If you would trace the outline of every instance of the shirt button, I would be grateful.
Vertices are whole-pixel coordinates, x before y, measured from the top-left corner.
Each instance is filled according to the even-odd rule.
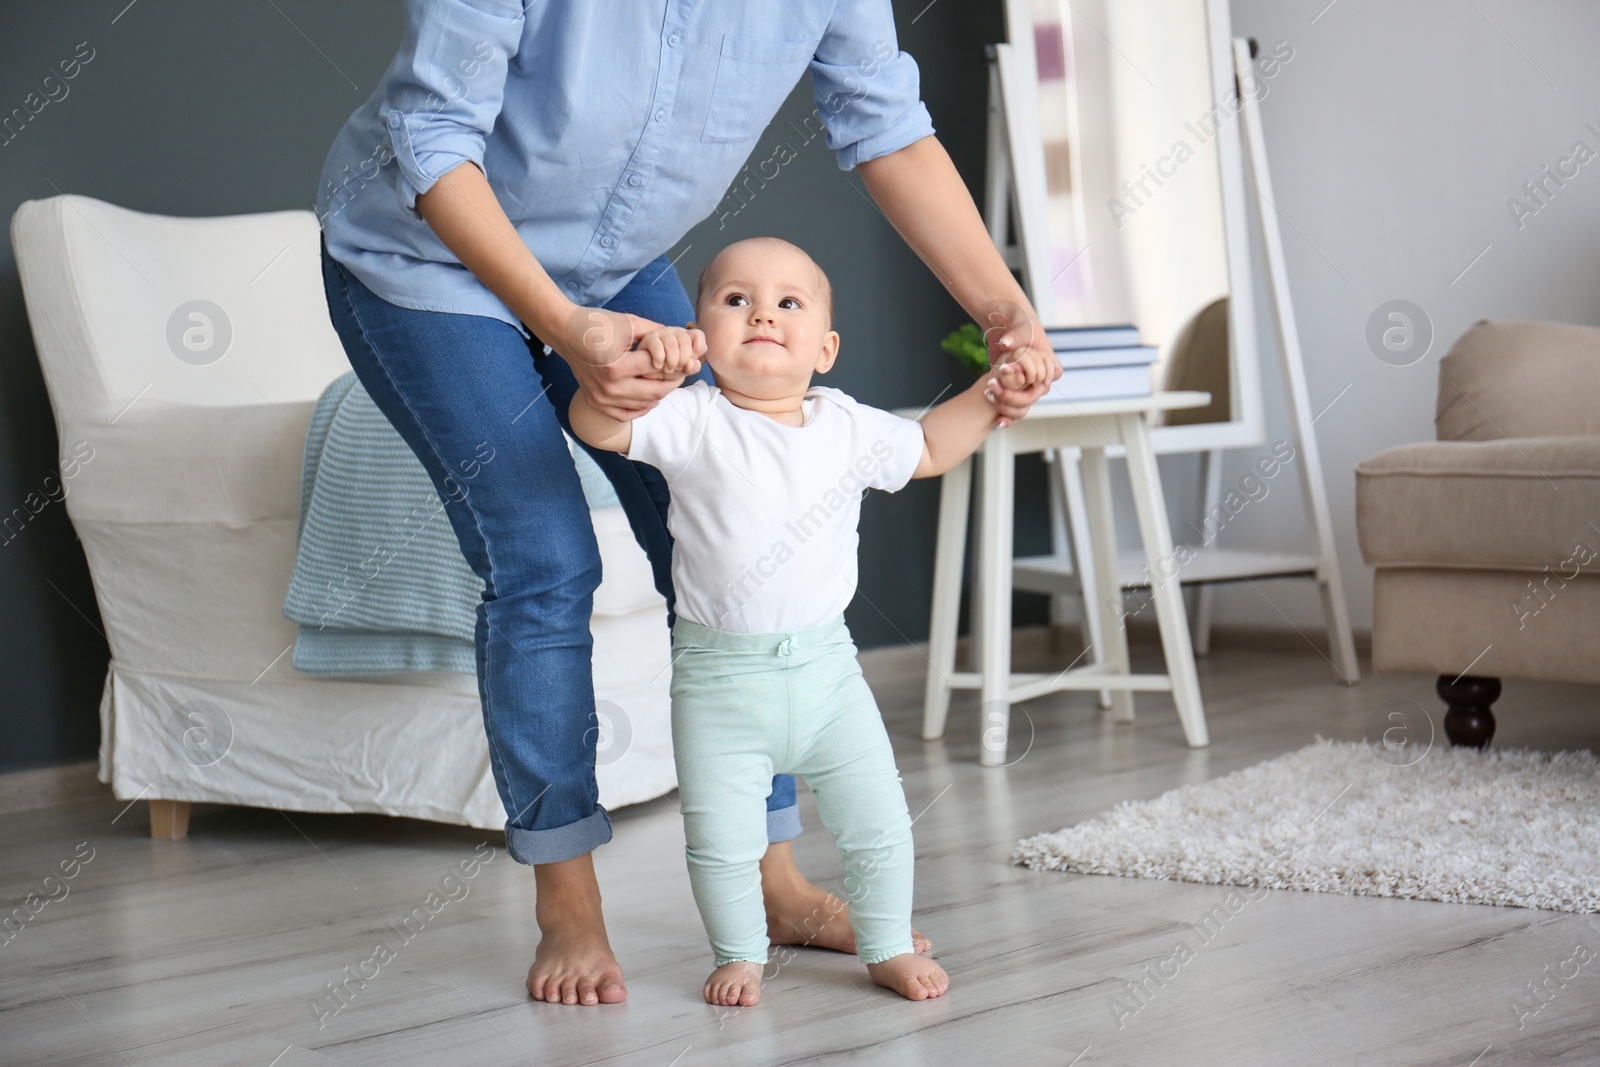
[[[611,248],[616,244],[615,238],[609,235],[607,235],[602,237],[601,242],[604,247]]]
[[[570,291],[575,291],[578,289],[578,285],[576,281],[568,281],[566,284],[566,288]]]
[[[672,34],[668,39],[669,46],[675,47],[680,41],[680,36],[676,34]]]
[[[398,128],[401,123],[401,117],[397,114],[391,114],[388,119],[388,123],[391,128]]]
[[[657,111],[654,116],[654,120],[657,122],[663,122],[666,116],[666,111],[663,109]]]
[[[643,184],[643,179],[637,174],[633,174],[628,177],[628,183],[632,186],[636,187]]]

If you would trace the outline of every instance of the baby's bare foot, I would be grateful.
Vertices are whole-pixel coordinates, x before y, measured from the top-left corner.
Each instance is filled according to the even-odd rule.
[[[903,953],[880,963],[866,965],[874,983],[892,990],[909,999],[916,1000],[929,999],[943,995],[949,987],[949,978],[943,968],[929,958],[912,953]]]
[[[753,962],[736,960],[717,968],[706,981],[703,992],[707,1003],[717,1005],[736,1006],[752,1006],[759,1003],[762,966]]]

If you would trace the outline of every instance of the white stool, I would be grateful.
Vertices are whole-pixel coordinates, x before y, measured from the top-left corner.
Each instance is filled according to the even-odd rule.
[[[932,740],[943,735],[952,689],[979,689],[984,719],[981,761],[988,766],[1004,764],[1011,703],[1063,690],[1111,691],[1114,721],[1133,722],[1133,690],[1170,690],[1189,746],[1206,747],[1208,738],[1179,581],[1162,579],[1163,561],[1176,561],[1149,428],[1151,411],[1202,406],[1210,400],[1205,392],[1164,392],[1150,396],[1076,403],[1041,403],[1012,427],[991,433],[978,455],[982,464],[975,599],[979,671],[959,673],[954,669],[961,581],[971,489],[972,459],[943,475],[935,563],[923,738]],[[1098,612],[1103,648],[1091,649],[1093,662],[1056,673],[1011,673],[1011,610],[1013,554],[1014,461],[1016,455],[1073,447],[1080,449],[1092,561],[1100,602],[1084,610]],[[1130,674],[1106,449],[1124,448],[1143,547],[1152,576],[1151,586],[1167,668],[1167,674]]]

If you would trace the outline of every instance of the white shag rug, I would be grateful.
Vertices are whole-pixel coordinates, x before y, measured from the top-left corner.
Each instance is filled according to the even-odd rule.
[[[1187,785],[1146,801],[1126,801],[1081,824],[1020,840],[1011,861],[1035,869],[1207,883],[1536,908],[1583,913],[1600,912],[1600,759],[1588,751],[1543,752],[1513,748],[1482,751],[1436,746],[1414,765],[1392,766],[1378,745],[1320,739],[1298,751],[1204,783]]]

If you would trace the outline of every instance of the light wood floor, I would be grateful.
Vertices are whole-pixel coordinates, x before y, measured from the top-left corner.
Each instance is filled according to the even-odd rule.
[[[364,1064],[605,1064],[676,1067],[704,1064],[1038,1065],[1099,1064],[1507,1064],[1600,1062],[1600,959],[1588,965],[1520,1029],[1511,1003],[1585,945],[1600,954],[1596,916],[1276,891],[1245,908],[1118,1028],[1110,1003],[1226,895],[1221,887],[1031,872],[1006,862],[1017,837],[1077,822],[1118,802],[1230,772],[1325,736],[1355,739],[1380,703],[1408,697],[1433,710],[1430,677],[1369,675],[1357,688],[1339,686],[1319,652],[1219,647],[1200,667],[1212,747],[1187,750],[1168,700],[1141,694],[1137,725],[1113,726],[1086,695],[1059,695],[1023,705],[1015,715],[1010,768],[979,767],[975,704],[958,699],[945,742],[919,740],[922,655],[911,647],[867,653],[867,672],[887,714],[917,824],[917,923],[954,979],[946,998],[914,1005],[869,985],[853,958],[808,949],[778,972],[759,1007],[725,1014],[698,999],[710,959],[685,877],[680,824],[670,798],[615,813],[615,841],[597,853],[614,945],[628,970],[628,1003],[596,1009],[532,1003],[521,986],[536,942],[532,875],[500,851],[406,942],[394,928],[487,836],[477,831],[381,817],[301,815],[197,805],[187,841],[149,841],[146,807],[104,800],[0,817],[0,894],[7,912],[64,860],[94,852],[68,888],[0,949],[0,1063],[257,1065]],[[1499,704],[1499,745],[1600,748],[1594,688],[1513,681]],[[398,949],[321,1029],[312,1005],[347,968],[357,974],[380,940]],[[842,892],[840,864],[803,793],[807,833],[795,843],[803,870]],[[1153,648],[1135,646],[1136,658],[1159,670]]]

